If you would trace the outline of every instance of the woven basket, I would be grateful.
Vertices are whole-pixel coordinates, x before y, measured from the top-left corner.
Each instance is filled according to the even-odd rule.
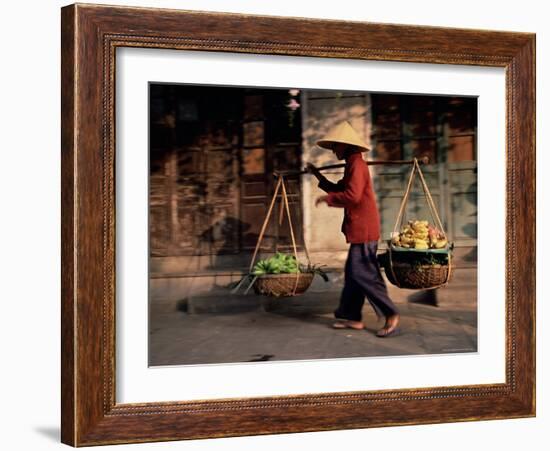
[[[452,268],[447,265],[416,265],[399,262],[390,264],[389,259],[385,265],[385,273],[389,281],[393,284],[401,288],[418,289],[432,289],[444,285],[450,281],[452,276]]]
[[[387,278],[393,284],[401,288],[420,289],[431,289],[446,285],[450,281],[452,274],[452,251],[455,245],[451,242],[443,249],[412,249],[396,246],[388,239],[388,251],[383,257],[383,264]],[[391,237],[398,235],[399,226],[403,221],[407,203],[416,172],[418,173],[431,215],[440,232],[447,238],[434,202],[419,164],[418,159],[414,158],[413,165],[406,190],[404,194]],[[428,256],[431,261],[426,261]]]
[[[275,297],[283,297],[299,295],[307,291],[312,282],[315,274],[311,272],[302,272],[304,273],[292,274],[269,274],[258,277],[254,284],[254,291],[258,294]],[[294,290],[296,283],[296,276],[299,276],[298,284],[295,291]]]
[[[379,264],[384,267],[386,275],[390,283],[401,288],[418,289],[430,289],[439,287],[445,285],[450,282],[453,270],[452,259],[452,251],[454,247],[454,243],[450,243],[445,249],[430,249],[426,250],[406,249],[395,246],[388,240],[388,251],[378,256]],[[423,259],[431,255],[431,259],[436,258],[435,264],[426,263]]]

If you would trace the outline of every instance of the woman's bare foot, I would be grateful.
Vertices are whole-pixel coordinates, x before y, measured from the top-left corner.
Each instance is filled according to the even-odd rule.
[[[376,334],[379,337],[386,337],[390,336],[394,334],[398,331],[397,327],[398,327],[400,320],[399,314],[395,314],[386,318],[386,322],[383,328],[379,330]]]
[[[348,328],[353,329],[360,330],[364,329],[364,325],[363,322],[359,321],[343,320],[338,320],[337,322],[333,323],[332,327],[336,329],[344,329]]]

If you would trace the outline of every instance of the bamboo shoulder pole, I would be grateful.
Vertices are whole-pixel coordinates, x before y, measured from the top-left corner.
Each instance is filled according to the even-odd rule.
[[[364,162],[369,165],[401,165],[414,164],[414,160],[373,160]],[[306,174],[310,172],[306,169],[295,171],[274,171],[274,176],[277,177],[280,175],[288,176],[289,175],[297,175]],[[320,167],[316,168],[320,171],[345,167],[345,163],[334,164]],[[429,157],[425,156],[417,160],[419,164],[429,164]]]

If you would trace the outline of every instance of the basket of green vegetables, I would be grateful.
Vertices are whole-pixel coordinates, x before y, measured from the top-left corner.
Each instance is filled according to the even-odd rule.
[[[245,276],[233,291],[236,292],[242,283],[246,280],[251,280],[245,292],[245,295],[253,286],[255,293],[273,297],[283,297],[299,295],[305,293],[312,283],[315,274],[319,275],[327,282],[328,278],[321,266],[308,264],[304,265],[298,262],[295,256],[290,254],[285,254],[278,252],[271,258],[260,260],[256,263],[251,272]]]

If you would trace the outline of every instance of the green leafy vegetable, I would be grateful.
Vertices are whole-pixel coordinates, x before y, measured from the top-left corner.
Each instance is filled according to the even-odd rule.
[[[314,265],[308,264],[307,266],[299,263],[296,259],[294,255],[289,254],[285,254],[278,252],[272,257],[267,259],[259,260],[254,267],[251,274],[255,276],[260,276],[266,274],[284,274],[301,272],[302,273],[311,272],[319,275],[326,281],[328,281],[328,277],[322,267],[326,265]]]
[[[278,252],[271,258],[258,261],[254,267],[252,273],[255,275],[272,274],[295,273],[300,272],[300,267],[294,255],[285,254]]]

